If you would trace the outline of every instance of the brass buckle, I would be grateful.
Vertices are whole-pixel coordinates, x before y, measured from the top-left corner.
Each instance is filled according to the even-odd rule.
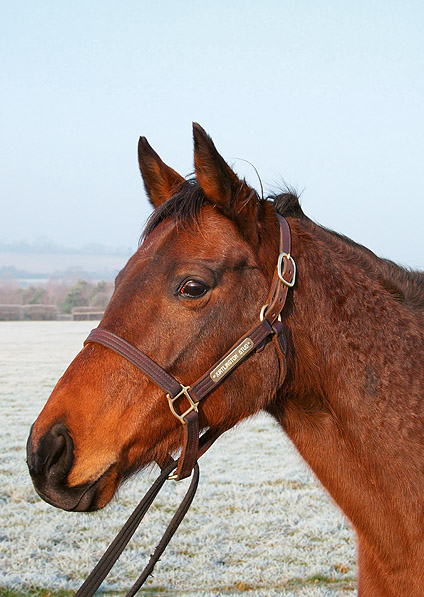
[[[296,277],[296,266],[295,262],[290,253],[281,253],[278,258],[277,269],[278,277],[282,283],[289,287],[293,287],[295,283]],[[292,279],[290,282],[284,279],[283,275],[282,266],[284,258],[288,260],[292,264],[293,268],[293,272]]]
[[[194,411],[198,412],[198,403],[194,402],[189,393],[190,386],[185,386],[181,384],[181,391],[174,397],[169,393],[166,394],[169,404],[170,409],[173,415],[180,420],[182,424],[186,424],[185,418],[190,412]],[[180,414],[176,412],[174,406],[174,402],[184,395],[190,403],[190,407],[184,412]]]

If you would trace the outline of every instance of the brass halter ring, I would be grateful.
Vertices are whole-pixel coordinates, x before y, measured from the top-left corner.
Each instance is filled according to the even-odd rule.
[[[182,424],[186,424],[188,422],[184,419],[190,412],[194,411],[198,412],[198,405],[192,398],[189,393],[189,390],[192,388],[189,386],[185,386],[181,384],[181,391],[174,397],[169,393],[166,394],[169,404],[170,409],[172,413]],[[187,399],[190,405],[187,410],[180,414],[175,410],[174,404],[181,396],[185,396]]]
[[[261,307],[260,315],[259,317],[261,322],[264,320],[265,316],[265,312],[267,308],[269,305],[269,303],[265,303],[267,304],[264,304],[262,308]],[[279,314],[277,319],[281,322],[281,314]]]
[[[296,265],[294,260],[290,253],[286,253],[282,252],[279,256],[277,266],[277,271],[280,281],[290,288],[294,286],[296,278]],[[292,281],[287,281],[283,276],[283,259],[285,259],[291,263],[293,268]]]

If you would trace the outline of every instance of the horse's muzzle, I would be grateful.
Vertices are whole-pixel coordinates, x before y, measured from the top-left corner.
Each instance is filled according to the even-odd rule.
[[[99,486],[109,471],[109,469],[97,480],[77,486],[69,486],[67,478],[74,461],[74,450],[73,441],[64,423],[55,423],[40,439],[34,449],[32,434],[32,429],[27,444],[27,462],[29,470],[35,489],[42,499],[54,506],[69,511],[91,511],[96,510],[103,506],[98,500]]]

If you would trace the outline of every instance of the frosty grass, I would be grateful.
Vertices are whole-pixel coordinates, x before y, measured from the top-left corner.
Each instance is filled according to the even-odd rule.
[[[315,480],[277,425],[267,415],[260,415],[224,435],[202,459],[199,489],[190,511],[143,591],[149,595],[205,597],[247,594],[253,596],[335,596],[355,593],[355,550],[353,534],[344,518]],[[94,322],[1,322],[0,327],[0,417],[1,421],[0,494],[0,595],[42,595],[45,588],[51,596],[67,590],[72,594],[92,568],[157,474],[157,470],[141,473],[122,487],[106,510],[95,513],[68,513],[51,507],[36,496],[25,465],[25,446],[29,429],[59,377],[80,348]],[[139,530],[102,587],[102,592],[122,596],[139,574],[186,489],[186,482],[168,482]]]

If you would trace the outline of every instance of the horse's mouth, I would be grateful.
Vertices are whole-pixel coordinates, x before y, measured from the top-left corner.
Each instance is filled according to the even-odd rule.
[[[112,498],[120,482],[120,478],[116,464],[113,464],[93,482],[75,486],[41,486],[33,479],[35,488],[39,496],[45,501],[51,505],[66,511],[83,512],[95,511],[101,509],[107,505]]]

